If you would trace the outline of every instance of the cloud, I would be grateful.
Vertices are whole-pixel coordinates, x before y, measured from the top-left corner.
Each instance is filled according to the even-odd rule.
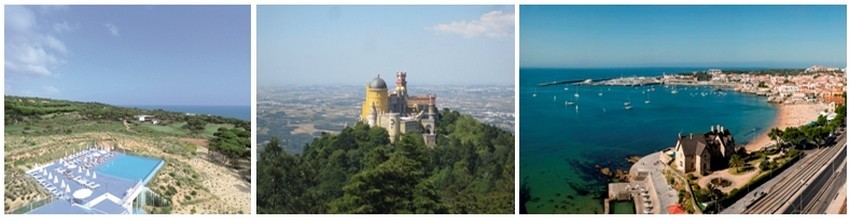
[[[68,24],[66,20],[65,22],[64,20],[60,23],[54,23],[53,26],[54,31],[55,31],[60,34],[61,34],[65,32],[69,32],[77,29],[77,27],[73,27]]]
[[[514,14],[505,14],[500,10],[490,12],[483,15],[477,20],[467,21],[468,20],[459,21],[455,21],[447,23],[439,24],[426,28],[428,30],[438,33],[455,34],[463,36],[465,38],[475,38],[481,36],[489,38],[495,38],[514,37]]]
[[[110,33],[111,35],[116,37],[119,36],[119,31],[117,27],[113,24],[111,23],[107,23],[103,25],[105,26]]]
[[[50,76],[54,74],[53,69],[66,62],[63,57],[70,53],[64,42],[60,39],[50,34],[50,30],[55,30],[55,26],[41,27],[40,23],[32,9],[24,6],[7,6],[5,24],[7,28],[7,36],[5,48],[6,52],[4,69],[8,75]]]
[[[23,6],[16,6],[7,6],[6,11],[6,17],[5,26],[10,29],[17,31],[30,29],[36,24],[36,20],[35,16],[33,12],[27,8]]]

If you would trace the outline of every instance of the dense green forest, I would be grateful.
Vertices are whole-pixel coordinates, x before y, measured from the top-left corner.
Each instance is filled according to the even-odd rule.
[[[514,213],[514,135],[493,126],[480,123],[471,117],[444,108],[438,126],[438,145],[433,149],[426,147],[421,136],[417,134],[405,134],[395,143],[390,143],[386,129],[358,123],[352,127],[347,127],[336,135],[326,135],[305,146],[303,153],[299,155],[288,154],[280,148],[278,140],[274,138],[268,143],[258,159],[257,204],[259,213]]]

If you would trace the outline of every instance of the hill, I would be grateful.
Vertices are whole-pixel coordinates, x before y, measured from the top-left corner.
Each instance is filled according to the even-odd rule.
[[[147,213],[248,213],[250,209],[250,122],[237,119],[206,115],[197,115],[159,110],[147,110],[135,108],[127,108],[92,102],[80,102],[28,97],[5,96],[5,189],[5,212],[10,213],[33,202],[49,198],[49,194],[39,187],[35,181],[24,173],[35,165],[51,162],[70,152],[74,152],[93,146],[112,146],[127,153],[162,159],[166,164],[147,185],[151,190],[171,201],[170,205],[152,204],[145,207]],[[136,115],[150,115],[157,119],[157,123],[139,121]]]
[[[390,143],[385,129],[358,123],[352,127],[346,127],[338,135],[324,135],[305,146],[302,154],[290,154],[280,148],[278,140],[274,138],[266,145],[258,160],[257,187],[259,213],[514,213],[514,135],[491,125],[482,124],[469,116],[444,108],[438,127],[437,147],[431,149],[426,147],[420,135],[406,133],[397,143]]]

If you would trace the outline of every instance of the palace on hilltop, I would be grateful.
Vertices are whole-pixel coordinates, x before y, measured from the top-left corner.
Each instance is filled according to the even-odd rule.
[[[390,141],[394,142],[398,140],[399,134],[413,132],[421,134],[427,146],[432,147],[436,146],[436,123],[439,119],[439,115],[436,106],[436,95],[432,94],[413,96],[408,95],[407,89],[406,72],[396,72],[396,88],[391,92],[389,92],[386,83],[379,75],[366,85],[366,98],[362,105],[360,121],[366,123],[371,127],[378,126],[387,129]]]

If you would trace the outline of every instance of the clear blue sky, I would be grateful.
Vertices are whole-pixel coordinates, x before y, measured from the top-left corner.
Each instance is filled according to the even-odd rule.
[[[250,105],[250,6],[5,6],[5,13],[5,91],[7,95],[33,96],[82,101],[94,101],[118,105]]]
[[[795,67],[804,68],[815,64],[844,67],[846,60],[846,6],[520,6],[520,67],[527,67],[772,67]]]
[[[389,83],[393,84],[395,71],[407,71],[409,84],[449,84],[456,85],[479,84],[514,84],[514,6],[503,6],[257,6],[257,50],[258,86],[268,85],[365,84],[379,74]]]

